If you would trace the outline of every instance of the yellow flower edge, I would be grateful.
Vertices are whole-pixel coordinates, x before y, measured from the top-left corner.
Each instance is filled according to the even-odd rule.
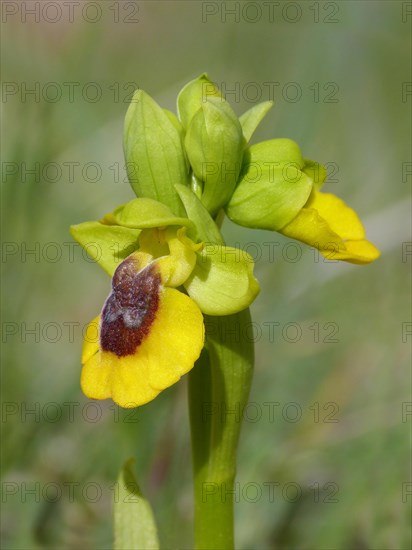
[[[365,230],[355,211],[333,194],[323,193],[314,190],[306,204],[295,218],[279,231],[283,234],[291,238],[299,240],[318,249],[323,256],[329,260],[342,260],[357,264],[369,264],[380,256],[379,250],[365,238]]]
[[[204,344],[204,330],[203,317],[197,305],[186,295],[172,288],[162,288],[160,295],[159,307],[148,334],[137,348],[134,354],[119,357],[114,353],[101,350],[98,338],[85,339],[82,357],[81,387],[86,396],[93,399],[101,399],[112,398],[120,407],[133,408],[150,402],[163,390],[174,384],[185,374],[190,371],[199,356]],[[86,334],[100,332],[100,315],[90,323]]]

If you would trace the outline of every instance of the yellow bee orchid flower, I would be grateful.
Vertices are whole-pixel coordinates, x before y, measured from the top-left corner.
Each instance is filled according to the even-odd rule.
[[[100,314],[88,326],[83,347],[81,385],[86,396],[96,399],[111,398],[122,407],[130,408],[142,405],[152,400],[162,391],[176,382],[193,367],[204,345],[204,332],[203,313],[214,315],[226,315],[238,312],[249,306],[259,291],[259,286],[253,275],[253,260],[247,253],[226,246],[197,244],[186,235],[187,228],[171,225],[164,227],[145,227],[135,236],[137,249],[124,259],[114,270],[111,291]],[[103,231],[88,222],[83,226],[74,227],[74,233],[81,243],[87,246],[87,234],[98,235]],[[108,270],[112,265],[104,254],[99,263]],[[104,231],[111,236],[116,226],[103,224]],[[188,294],[176,289],[183,286]]]
[[[117,267],[112,280],[112,290],[104,305],[101,314],[91,322],[86,332],[82,356],[81,387],[86,396],[96,399],[111,398],[122,407],[129,408],[142,405],[152,400],[163,390],[176,382],[191,369],[198,358],[204,343],[204,326],[202,312],[192,299],[175,288],[186,280],[195,266],[197,246],[184,236],[185,229],[169,230],[148,230],[152,235],[154,246],[159,250],[168,244],[171,254],[155,258],[148,252],[143,250],[135,252],[128,257]]]
[[[304,159],[297,144],[290,139],[273,139],[253,145],[246,152],[242,175],[226,209],[229,218],[236,223],[248,227],[277,231],[288,237],[299,240],[318,249],[321,254],[329,260],[342,260],[353,263],[362,264],[370,263],[379,257],[380,253],[376,247],[365,238],[365,230],[355,211],[333,194],[324,193],[319,190],[324,183],[327,175],[326,168],[315,161]]]

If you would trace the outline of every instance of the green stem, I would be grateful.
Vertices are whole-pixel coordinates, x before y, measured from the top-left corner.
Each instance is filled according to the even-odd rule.
[[[234,315],[221,317],[206,317],[206,348],[189,376],[189,402],[191,425],[195,499],[195,546],[197,550],[232,550],[234,546],[233,506],[234,500],[234,483],[236,472],[236,455],[241,425],[243,409],[247,402],[251,383],[253,367],[253,343],[244,341],[241,337],[242,327],[250,323],[250,314],[248,309]]]

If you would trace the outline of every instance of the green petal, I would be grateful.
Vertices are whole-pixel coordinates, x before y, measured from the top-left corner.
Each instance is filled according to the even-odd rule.
[[[202,202],[211,214],[213,216],[224,206],[231,196],[236,184],[241,167],[244,147],[244,138],[239,121],[227,102],[222,99],[210,97],[202,106],[193,117],[188,128],[185,140],[185,146],[190,163],[197,178],[204,182]]]
[[[140,230],[113,225],[106,225],[96,221],[91,221],[75,225],[70,227],[70,232],[74,239],[85,249],[89,256],[93,259],[112,277],[115,270],[124,259],[137,249]]]
[[[174,188],[175,183],[188,184],[189,178],[188,167],[182,141],[182,135],[173,119],[147,94],[139,89],[135,94],[126,115],[124,130],[124,149],[129,179],[131,185],[138,196],[151,198],[164,203],[176,214],[183,214],[183,207]]]
[[[175,185],[177,190],[186,210],[188,217],[195,222],[195,224],[192,229],[189,229],[188,234],[196,241],[200,240],[204,242],[223,244],[223,238],[215,222],[211,217],[209,213],[195,194],[187,187],[180,185]]]
[[[203,313],[211,315],[229,315],[241,311],[250,305],[256,297],[260,290],[259,285],[253,274],[254,262],[250,255],[239,249],[217,245],[208,245],[198,255],[197,262],[192,274],[184,285],[189,295],[197,304]]]
[[[113,213],[106,216],[103,220],[104,223],[112,224],[132,228],[144,229],[145,228],[164,227],[172,225],[187,226],[191,226],[192,222],[187,218],[175,216],[167,206],[157,201],[146,198],[139,198],[131,200],[127,203],[116,208]]]
[[[272,107],[273,105],[273,101],[266,101],[261,103],[254,106],[243,114],[239,119],[245,139],[249,142],[255,131],[260,123]]]
[[[213,96],[222,97],[222,95],[220,91],[214,83],[210,81],[207,74],[203,73],[202,75],[186,84],[179,94],[177,100],[177,109],[182,125],[187,128],[193,116],[201,107],[207,97]]]
[[[227,216],[234,222],[240,225],[253,228],[272,230],[278,230],[283,227],[294,218],[305,204],[310,194],[312,187],[312,179],[294,166],[285,165],[280,168],[262,168],[260,164],[250,165],[248,170],[238,185],[226,209]]]

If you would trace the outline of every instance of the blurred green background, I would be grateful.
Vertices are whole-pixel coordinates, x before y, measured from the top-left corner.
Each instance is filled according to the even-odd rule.
[[[268,232],[252,232],[225,222],[226,242],[243,247],[256,257],[256,273],[263,290],[252,307],[256,345],[256,371],[239,450],[236,519],[238,549],[408,549],[411,543],[408,519],[411,499],[410,454],[410,276],[410,207],[410,88],[410,2],[197,2],[157,0],[133,2],[2,2],[3,273],[2,448],[2,548],[105,549],[112,545],[111,504],[117,472],[128,457],[135,456],[138,478],[155,509],[163,548],[193,547],[190,445],[186,404],[186,380],[162,393],[155,401],[131,414],[108,402],[90,403],[80,392],[79,381],[82,328],[100,310],[111,282],[71,241],[68,225],[98,218],[134,196],[125,179],[122,152],[122,125],[131,92],[141,86],[165,107],[174,110],[175,96],[184,83],[204,71],[224,90],[238,115],[274,94],[275,105],[254,138],[289,137],[298,141],[305,156],[330,165],[328,190],[341,196],[361,214],[369,237],[382,251],[382,257],[371,266],[361,267],[322,262],[311,250]]]

